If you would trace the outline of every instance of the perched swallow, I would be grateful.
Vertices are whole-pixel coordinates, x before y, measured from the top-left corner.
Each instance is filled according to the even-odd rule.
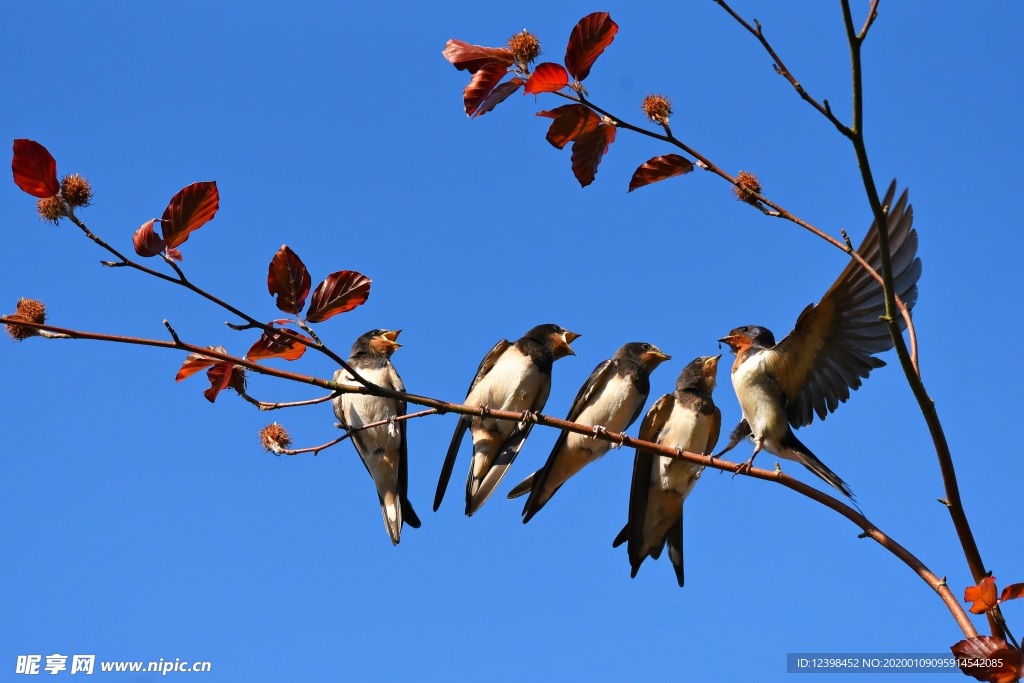
[[[555,360],[574,354],[569,344],[580,336],[553,324],[535,326],[514,343],[504,340],[499,341],[483,359],[467,393],[466,404],[500,410],[528,413],[542,411],[550,392],[552,364]],[[533,426],[528,420],[520,423],[486,417],[465,415],[460,417],[441,472],[434,501],[434,511],[439,508],[451,476],[457,455],[467,428],[472,434],[474,452],[466,486],[466,515],[471,516],[486,502],[515,459]]]
[[[856,390],[872,370],[886,364],[873,356],[893,347],[886,323],[880,318],[885,315],[882,285],[852,260],[817,305],[811,304],[800,314],[794,330],[777,344],[771,331],[761,326],[738,327],[719,341],[727,343],[736,357],[732,370],[732,381],[744,417],[731,436],[729,445],[718,456],[728,451],[748,435],[756,445],[748,466],[762,449],[783,458],[797,461],[852,499],[851,489],[798,440],[792,430],[812,423],[815,413],[822,420],[850,397],[850,390]],[[922,268],[916,253],[918,241],[906,190],[893,206],[895,185],[893,181],[882,204],[889,207],[887,223],[895,292],[910,309],[917,300],[917,284]],[[878,225],[873,222],[857,252],[877,271],[882,270]],[[906,327],[901,314],[896,317],[901,329]]]
[[[421,524],[407,497],[408,475],[406,421],[399,421],[365,429],[352,433],[351,440],[364,465],[374,481],[380,501],[385,526],[394,545],[398,545],[403,522],[417,529]],[[389,358],[400,345],[395,341],[401,331],[375,329],[359,337],[352,346],[349,363],[363,378],[379,386],[398,391],[405,391],[404,384]],[[349,430],[406,414],[406,403],[399,400],[363,394],[347,393],[332,399],[334,411],[342,427]],[[335,372],[334,381],[344,385],[356,382],[347,371],[340,369]]]
[[[631,569],[631,577],[635,577],[643,560],[649,556],[658,560],[667,542],[670,557],[680,588],[684,585],[683,552],[683,503],[693,488],[703,468],[699,465],[637,449],[635,458],[629,503],[628,522],[613,542],[613,548],[626,542]],[[712,394],[716,385],[719,356],[696,358],[683,369],[676,383],[675,392],[661,397],[647,413],[640,426],[639,439],[699,454],[711,454],[720,436],[721,412],[713,403]]]
[[[661,362],[671,359],[653,344],[634,342],[622,346],[613,357],[597,366],[578,393],[565,420],[593,426],[598,429],[622,433],[639,417],[650,390],[649,375]],[[588,464],[598,459],[608,451],[612,444],[606,440],[599,440],[592,436],[563,431],[558,438],[544,466],[514,488],[507,496],[511,499],[530,493],[523,510],[524,523],[529,521],[567,480]]]

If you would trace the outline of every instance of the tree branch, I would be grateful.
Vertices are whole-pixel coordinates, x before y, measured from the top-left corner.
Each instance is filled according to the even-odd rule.
[[[938,594],[967,638],[974,637],[977,633],[959,602],[946,585],[913,554],[870,522],[860,511],[826,493],[776,470],[769,471],[665,446],[592,426],[559,419],[538,413],[530,413],[528,417],[522,413],[447,402],[414,394],[392,390],[372,384],[367,386],[343,384],[258,365],[252,362],[207,348],[185,343],[103,334],[60,328],[0,316],[0,324],[10,323],[66,335],[71,338],[130,344],[188,351],[226,362],[270,376],[329,389],[333,392],[379,395],[427,406],[431,409],[407,415],[403,420],[450,412],[466,415],[486,415],[491,418],[520,422],[525,420],[540,425],[577,433],[701,465],[715,469],[778,483],[837,512],[861,528],[863,537],[870,537],[904,563]],[[345,439],[347,435],[328,443],[294,452],[318,452]],[[365,427],[385,425],[390,419]]]
[[[100,262],[110,267],[129,267],[167,282],[184,287],[247,322],[243,325],[227,323],[233,330],[260,329],[268,333],[280,334],[322,353],[328,357],[351,374],[355,380],[365,385],[370,383],[348,365],[347,361],[324,345],[315,335],[311,335],[313,343],[285,328],[277,328],[262,322],[258,319],[249,315],[188,280],[179,266],[166,256],[163,260],[174,269],[178,277],[173,277],[145,266],[128,258],[91,231],[84,222],[75,215],[73,211],[67,211],[64,215],[70,220],[92,241],[116,257],[118,262]]]

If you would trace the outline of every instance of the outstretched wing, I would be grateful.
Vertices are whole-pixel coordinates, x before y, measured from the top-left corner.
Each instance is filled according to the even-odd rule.
[[[873,369],[886,364],[874,356],[893,347],[887,324],[881,319],[885,314],[883,286],[852,259],[818,305],[811,304],[800,314],[794,330],[767,353],[765,361],[768,371],[776,378],[787,399],[788,421],[796,428],[810,424],[816,414],[823,419],[849,398],[851,390],[856,390]],[[922,268],[917,252],[918,238],[913,226],[913,213],[906,190],[892,205],[896,185],[893,180],[883,202],[888,208],[887,226],[895,291],[908,308],[912,308],[917,298],[917,284]],[[878,225],[873,222],[857,252],[877,271],[881,272],[881,255]],[[906,327],[902,316],[897,317],[901,329]]]

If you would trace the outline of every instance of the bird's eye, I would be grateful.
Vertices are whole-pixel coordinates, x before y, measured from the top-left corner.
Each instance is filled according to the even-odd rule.
[[[642,346],[642,347],[646,352],[646,350],[650,350],[652,348],[650,344],[648,343],[644,343]]]
[[[563,328],[562,328],[559,326],[555,325],[554,327],[554,331],[557,333],[559,333],[564,332]]]

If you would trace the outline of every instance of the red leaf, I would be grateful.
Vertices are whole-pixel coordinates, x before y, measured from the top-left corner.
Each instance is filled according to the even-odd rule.
[[[287,330],[290,335],[280,331],[264,332],[258,341],[253,344],[246,355],[249,360],[255,362],[270,358],[282,358],[289,361],[297,359],[303,355],[307,346],[293,337],[298,337],[307,341],[312,344],[312,340],[291,330]]]
[[[1018,583],[1007,586],[1002,593],[999,600],[1001,602],[1024,597],[1024,583]]]
[[[13,145],[12,170],[14,181],[22,191],[39,198],[49,197],[59,193],[59,185],[56,173],[56,162],[46,148],[37,142],[26,139],[15,139]]]
[[[981,614],[996,606],[997,602],[997,591],[994,577],[990,576],[985,578],[978,585],[969,587],[965,590],[964,601],[973,603],[969,609],[972,614]]]
[[[582,187],[585,187],[593,182],[599,165],[604,155],[615,138],[616,130],[614,126],[606,124],[600,124],[596,129],[578,137],[573,144],[572,153],[572,170]]]
[[[194,183],[182,189],[171,199],[162,216],[161,225],[164,240],[168,248],[176,247],[186,241],[190,233],[196,230],[213,218],[219,207],[219,195],[215,181]]]
[[[268,289],[270,294],[277,297],[276,302],[278,309],[287,313],[296,314],[300,313],[303,308],[311,286],[311,278],[305,266],[299,257],[287,246],[283,245],[274,256],[269,266],[268,277]]]
[[[209,388],[204,391],[204,395],[211,403],[215,402],[219,393],[230,384],[233,368],[232,363],[222,362],[218,362],[207,371],[207,376],[211,384]]]
[[[631,192],[640,187],[672,177],[689,173],[694,169],[694,164],[687,159],[677,154],[667,154],[650,159],[636,170],[630,182],[628,191]]]
[[[145,257],[152,257],[157,255],[164,251],[165,244],[162,238],[158,235],[154,229],[155,218],[143,224],[133,235],[133,244],[135,252],[140,256]]]
[[[490,94],[479,104],[473,116],[481,116],[490,111],[498,104],[505,100],[517,90],[524,82],[520,77],[513,77],[512,79],[500,84],[492,90]]]
[[[507,48],[492,48],[469,44],[455,39],[449,39],[443,52],[443,56],[459,70],[467,70],[471,73],[475,73],[482,67],[493,62],[497,62],[509,67],[513,63],[512,52]]]
[[[571,33],[564,62],[569,73],[578,81],[582,81],[587,77],[594,62],[613,40],[619,28],[606,12],[595,12],[581,19]]]
[[[179,262],[183,261],[183,256],[179,249],[173,248],[167,248],[166,253],[167,257],[173,260],[179,261]]]
[[[536,66],[532,74],[526,82],[523,94],[536,94],[546,92],[555,92],[565,87],[568,83],[568,74],[563,66],[549,61]]]
[[[545,138],[556,148],[561,149],[569,142],[597,129],[601,122],[601,118],[590,109],[580,104],[569,104],[557,108],[553,110],[537,112],[537,116],[543,116],[554,119]]]
[[[180,382],[184,379],[202,370],[218,363],[225,363],[225,361],[218,360],[198,353],[191,353],[186,359],[179,370],[175,378],[176,382]],[[211,350],[223,354],[227,354],[226,348],[219,346],[215,347],[206,347]]]
[[[360,273],[354,271],[343,270],[331,274],[315,288],[306,320],[312,323],[322,322],[337,314],[349,311],[365,302],[369,295],[371,280]]]
[[[497,62],[492,62],[483,66],[475,72],[470,82],[464,90],[464,104],[467,115],[472,117],[477,110],[508,72],[507,65]]]
[[[989,636],[978,636],[958,642],[950,648],[956,658],[959,668],[967,675],[981,681],[988,681],[994,683],[1011,683],[1020,677],[1022,662],[1021,651],[1011,647],[1002,639]]]

